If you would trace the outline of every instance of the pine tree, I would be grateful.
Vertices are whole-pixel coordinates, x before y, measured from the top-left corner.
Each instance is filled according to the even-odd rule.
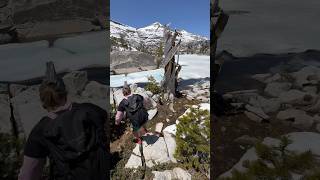
[[[177,124],[177,128],[176,139],[177,147],[175,152],[175,156],[177,160],[183,163],[186,168],[194,168],[195,170],[204,174],[208,174],[210,161],[210,116],[208,110],[203,110],[199,108],[190,108],[190,112],[179,118],[179,123]]]
[[[278,146],[269,146],[262,143],[261,142],[255,145],[255,148],[258,159],[254,161],[244,161],[243,166],[248,169],[244,172],[240,172],[235,169],[232,173],[232,177],[228,178],[222,178],[220,179],[229,180],[255,179],[271,179],[269,180],[278,179],[292,179],[292,174],[290,173],[305,174],[311,170],[315,167],[318,167],[313,154],[309,151],[298,153],[288,150],[288,147],[292,142],[288,137],[284,136],[280,139],[280,142]],[[312,175],[305,177],[319,177],[320,171],[313,170]]]

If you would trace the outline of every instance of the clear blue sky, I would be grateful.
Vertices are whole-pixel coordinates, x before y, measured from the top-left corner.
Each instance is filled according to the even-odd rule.
[[[110,8],[111,20],[117,21],[124,24],[135,27],[139,28],[153,23],[157,21],[163,24],[171,23],[171,27],[179,29],[185,29],[186,31],[208,37],[209,39],[210,29],[210,17],[209,19],[210,11],[209,12],[210,4],[210,0],[110,0]]]

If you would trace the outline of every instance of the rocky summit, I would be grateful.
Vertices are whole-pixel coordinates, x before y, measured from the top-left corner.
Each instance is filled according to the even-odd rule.
[[[156,52],[159,47],[160,47],[163,40],[163,34],[165,26],[158,22],[153,23],[145,27],[139,28],[132,27],[115,21],[110,21],[110,32],[112,47],[110,48],[114,51],[129,51]],[[182,46],[180,50],[182,53],[199,54],[209,54],[209,42],[208,38],[198,35],[193,34],[184,30],[178,30],[182,35],[177,39],[181,39],[181,44]]]

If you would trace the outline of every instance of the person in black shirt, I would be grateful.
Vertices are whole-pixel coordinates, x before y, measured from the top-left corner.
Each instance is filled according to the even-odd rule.
[[[61,180],[87,180],[91,179],[100,180],[107,180],[108,168],[107,162],[108,158],[104,126],[107,118],[107,112],[101,108],[93,104],[87,103],[77,104],[79,103],[71,103],[67,98],[67,93],[62,79],[55,81],[43,81],[39,89],[40,97],[43,107],[48,111],[48,115],[44,117],[35,125],[30,134],[25,145],[24,154],[24,161],[19,174],[19,180],[37,180],[41,178],[46,159],[49,158],[50,164],[50,179]]]
[[[145,110],[146,99],[142,96],[138,94],[132,94],[131,91],[130,87],[125,84],[122,91],[123,91],[124,98],[120,103],[117,109],[117,112],[115,122],[116,125],[120,124],[120,123],[124,116],[124,111],[132,124],[133,132],[134,138],[135,136],[134,142],[140,144],[142,143],[141,137],[145,134],[147,133],[147,131],[145,125],[148,120],[148,114],[146,108]]]

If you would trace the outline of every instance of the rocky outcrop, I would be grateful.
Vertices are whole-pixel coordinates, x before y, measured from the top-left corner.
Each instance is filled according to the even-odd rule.
[[[11,101],[13,106],[13,112],[14,118],[16,122],[18,131],[23,134],[27,137],[32,129],[41,118],[47,115],[47,111],[43,108],[40,101],[39,92],[39,85],[27,86],[18,85],[12,84],[10,87],[10,91],[12,95]],[[75,71],[67,74],[63,77],[66,87],[68,91],[68,99],[73,102],[82,103],[92,103],[104,109],[107,109],[107,96],[109,93],[109,89],[107,86],[94,81],[88,81],[86,72],[82,71]]]
[[[320,72],[320,68],[312,66],[306,66],[300,70],[292,73],[280,73],[272,74],[270,73],[253,75],[252,78],[265,84],[264,92],[260,92],[257,90],[248,90],[229,92],[223,95],[223,98],[236,108],[240,107],[244,108],[244,114],[251,120],[258,122],[263,122],[263,120],[274,119],[283,120],[295,127],[302,129],[308,129],[314,126],[313,114],[320,112],[320,105],[319,90],[320,80],[319,76]]]
[[[145,135],[147,136],[143,136],[143,152],[146,162],[146,166],[151,167],[155,165],[155,164],[159,164],[171,162],[176,162],[176,160],[170,154],[176,149],[172,149],[176,147],[171,143],[175,143],[175,141],[171,136],[159,137],[155,135]],[[141,161],[141,155],[139,149],[139,145],[137,144],[135,148],[134,148],[130,157],[125,166],[125,168],[137,168],[140,166],[142,166]]]
[[[210,89],[209,91],[210,86],[210,82],[208,81],[203,81],[190,86],[190,87],[191,88],[180,91],[185,94],[186,94],[186,98],[189,100],[198,100],[203,103],[207,103],[210,102]]]
[[[191,180],[191,175],[187,171],[177,167],[172,170],[158,171],[153,171],[154,176],[153,180],[175,180],[173,179],[182,180]]]
[[[66,86],[67,90],[70,94],[80,94],[83,90],[88,82],[87,75],[87,73],[83,71],[74,71],[70,73],[69,73],[63,77],[63,80]]]
[[[289,121],[291,121],[293,126],[298,127],[296,128],[308,129],[312,126],[314,122],[314,118],[306,113],[305,111],[294,109],[286,109],[288,110],[280,111],[277,115],[277,119]]]
[[[311,132],[293,132],[295,133],[290,133],[284,136],[288,136],[291,141],[292,139],[292,144],[290,144],[287,148],[287,150],[292,151],[298,153],[302,153],[310,150],[314,155],[319,156],[320,154],[320,148],[319,144],[320,142],[320,134]],[[243,172],[247,169],[243,166],[244,161],[253,161],[258,159],[255,148],[253,147],[252,147],[240,158],[239,162],[234,165],[230,170],[219,176],[222,177],[230,177],[232,174],[232,170],[237,170],[241,172]],[[271,146],[275,146],[279,145],[280,141],[279,139],[269,138],[271,137],[268,137],[264,138],[263,143],[264,144],[271,147]]]
[[[149,70],[156,69],[157,65],[155,59],[152,55],[145,53],[137,51],[112,51],[110,55],[110,70],[116,73],[117,74],[121,74],[128,73],[137,72],[145,70]]]

